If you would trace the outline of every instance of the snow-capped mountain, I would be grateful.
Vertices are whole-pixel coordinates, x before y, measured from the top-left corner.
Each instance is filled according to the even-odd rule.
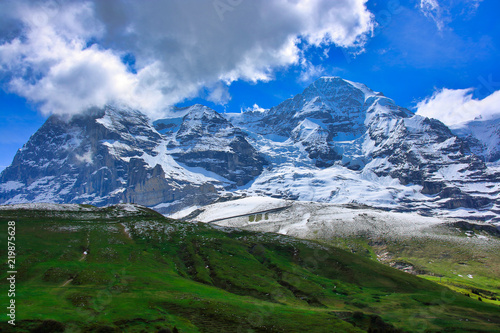
[[[194,204],[202,204],[210,202],[216,198],[218,180],[199,173],[190,171],[178,164],[170,155],[166,154],[168,142],[152,126],[146,116],[134,110],[109,108],[97,110],[68,119],[58,116],[51,116],[46,122],[17,153],[12,164],[1,173],[0,202],[7,203],[42,202],[69,203],[87,203],[97,205],[105,205],[123,202],[140,203],[150,206],[167,203],[173,207]]]
[[[335,77],[325,77],[317,80],[301,93],[268,110],[223,115],[203,105],[174,109],[173,116],[152,122],[138,111],[111,107],[68,119],[52,115],[17,154],[12,164],[0,175],[0,203],[47,202],[106,204],[132,202],[152,207],[164,213],[171,213],[187,208],[193,209],[221,198],[248,196],[269,196],[294,200],[336,203],[359,203],[396,211],[411,211],[442,216],[451,216],[499,221],[500,172],[496,165],[487,165],[466,140],[457,137],[441,122],[418,116],[396,105],[392,100],[362,84]]]
[[[487,162],[496,162],[500,161],[500,114],[495,117],[487,120],[482,119],[478,119],[457,125],[451,127],[452,132],[466,141],[476,155],[482,157]]]
[[[411,112],[398,106],[390,99],[360,84],[337,78],[321,78],[296,96],[267,111],[225,115],[235,124],[246,130],[252,142],[271,164],[246,191],[252,194],[321,202],[342,203],[356,202],[396,210],[411,210],[448,216],[473,217],[490,219],[498,213],[499,174],[497,168],[488,168],[483,161],[471,152],[468,144],[456,136],[441,122],[415,115]],[[268,124],[275,124],[276,130]]]

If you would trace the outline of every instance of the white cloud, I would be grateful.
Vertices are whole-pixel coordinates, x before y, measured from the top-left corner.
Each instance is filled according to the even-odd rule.
[[[333,44],[345,47],[362,46],[373,27],[373,16],[365,7],[366,0],[289,0],[217,1],[227,5],[224,11],[216,10],[212,1],[185,0],[181,1],[153,1],[146,3],[122,0],[106,1],[38,1],[20,0],[0,2],[0,79],[8,84],[9,89],[35,103],[44,113],[76,113],[92,106],[101,106],[107,103],[125,103],[134,107],[139,107],[153,117],[159,116],[167,106],[198,95],[208,89],[210,100],[223,104],[231,98],[226,85],[239,79],[253,82],[272,80],[275,69],[308,62],[298,43],[324,47]],[[136,61],[130,66],[124,65],[122,59],[129,55]],[[314,68],[308,69],[312,76]]]
[[[299,78],[300,81],[307,82],[315,79],[321,76],[325,71],[325,69],[320,65],[314,65],[309,61],[306,59],[302,59],[301,62],[302,71],[301,72]]]
[[[496,91],[487,97],[481,100],[475,99],[472,96],[473,88],[453,90],[444,88],[444,89],[437,91],[430,97],[425,99],[417,104],[417,110],[416,114],[423,116],[437,119],[449,126],[455,125],[481,117],[484,119],[488,119],[500,114],[500,91]]]
[[[442,30],[444,28],[445,24],[443,14],[443,9],[436,0],[421,0],[420,3],[420,9],[423,14],[428,17],[432,19],[435,23],[438,29],[438,30]]]
[[[484,0],[420,0],[419,5],[420,11],[427,17],[431,19],[435,22],[437,28],[441,31],[445,28],[447,24],[453,20],[452,10],[453,11],[460,8],[459,15],[471,16],[475,14],[480,4]]]
[[[241,110],[241,112],[263,112],[267,110],[261,107],[257,104],[254,104],[252,107],[248,107],[244,109]]]
[[[207,100],[212,102],[216,104],[223,105],[227,104],[231,99],[228,86],[220,82],[221,83],[218,83],[214,86],[209,88],[209,92],[207,97],[206,98]]]

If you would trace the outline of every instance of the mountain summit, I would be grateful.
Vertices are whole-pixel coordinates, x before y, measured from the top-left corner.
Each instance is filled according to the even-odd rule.
[[[83,203],[102,205],[124,202],[140,203],[166,213],[207,204],[223,196],[269,196],[297,200],[337,203],[358,203],[391,210],[494,221],[500,221],[499,193],[500,189],[500,175],[498,164],[490,163],[464,135],[459,136],[439,121],[415,115],[392,100],[362,84],[335,77],[321,77],[301,93],[266,111],[222,114],[200,104],[174,110],[177,116],[152,122],[138,111],[111,107],[66,119],[52,115],[16,155],[12,164],[0,175],[0,204],[30,202]]]

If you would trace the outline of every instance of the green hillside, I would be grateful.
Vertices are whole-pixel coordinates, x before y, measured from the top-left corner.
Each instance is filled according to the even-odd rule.
[[[4,314],[0,328],[6,332],[242,332],[496,332],[500,324],[499,306],[472,299],[435,283],[380,264],[375,261],[337,248],[279,235],[259,233],[174,221],[146,209],[133,212],[124,212],[122,206],[78,212],[49,212],[26,210],[0,210],[0,255],[7,263],[7,221],[16,221],[16,326],[9,325]],[[1,276],[1,303],[9,305],[7,273],[8,268],[5,264]]]

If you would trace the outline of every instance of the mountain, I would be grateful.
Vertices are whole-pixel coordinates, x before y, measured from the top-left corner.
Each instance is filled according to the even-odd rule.
[[[411,112],[398,106],[390,99],[360,84],[334,77],[327,77],[317,80],[300,94],[267,111],[225,115],[236,125],[244,129],[249,135],[251,141],[271,164],[253,183],[247,193],[310,201],[337,203],[343,204],[353,202],[400,211],[416,211],[427,214],[498,221],[499,205],[498,199],[500,174],[498,168],[488,166],[472,152],[467,142],[457,137],[443,124],[439,121],[415,115]]]
[[[268,110],[221,114],[200,104],[182,108],[174,108],[170,117],[152,122],[138,111],[111,106],[67,119],[52,115],[16,155],[12,164],[0,176],[0,203],[7,204],[29,202],[86,203],[102,205],[124,202],[139,203],[168,214],[184,209],[191,210],[214,201],[249,196],[267,196],[293,200],[324,202],[339,204],[357,203],[395,211],[411,211],[429,215],[477,219],[494,222],[500,221],[500,167],[487,163],[470,141],[459,137],[439,121],[417,116],[408,110],[398,106],[389,98],[361,84],[335,77],[323,77],[314,82],[301,93]]]
[[[500,114],[495,117],[487,120],[479,118],[475,120],[452,126],[451,129],[454,134],[460,137],[469,144],[473,152],[487,162],[498,162],[500,159]]]
[[[145,115],[133,110],[108,107],[103,110],[93,110],[87,114],[75,116],[69,119],[53,115],[46,122],[17,153],[11,166],[4,170],[0,177],[1,186],[0,201],[6,203],[39,202],[72,203],[88,203],[102,206],[122,202],[138,202],[150,206],[166,202],[174,202],[178,205],[203,204],[216,199],[215,179],[191,172],[177,164],[170,155],[165,155],[166,143],[162,135],[155,130]]]

